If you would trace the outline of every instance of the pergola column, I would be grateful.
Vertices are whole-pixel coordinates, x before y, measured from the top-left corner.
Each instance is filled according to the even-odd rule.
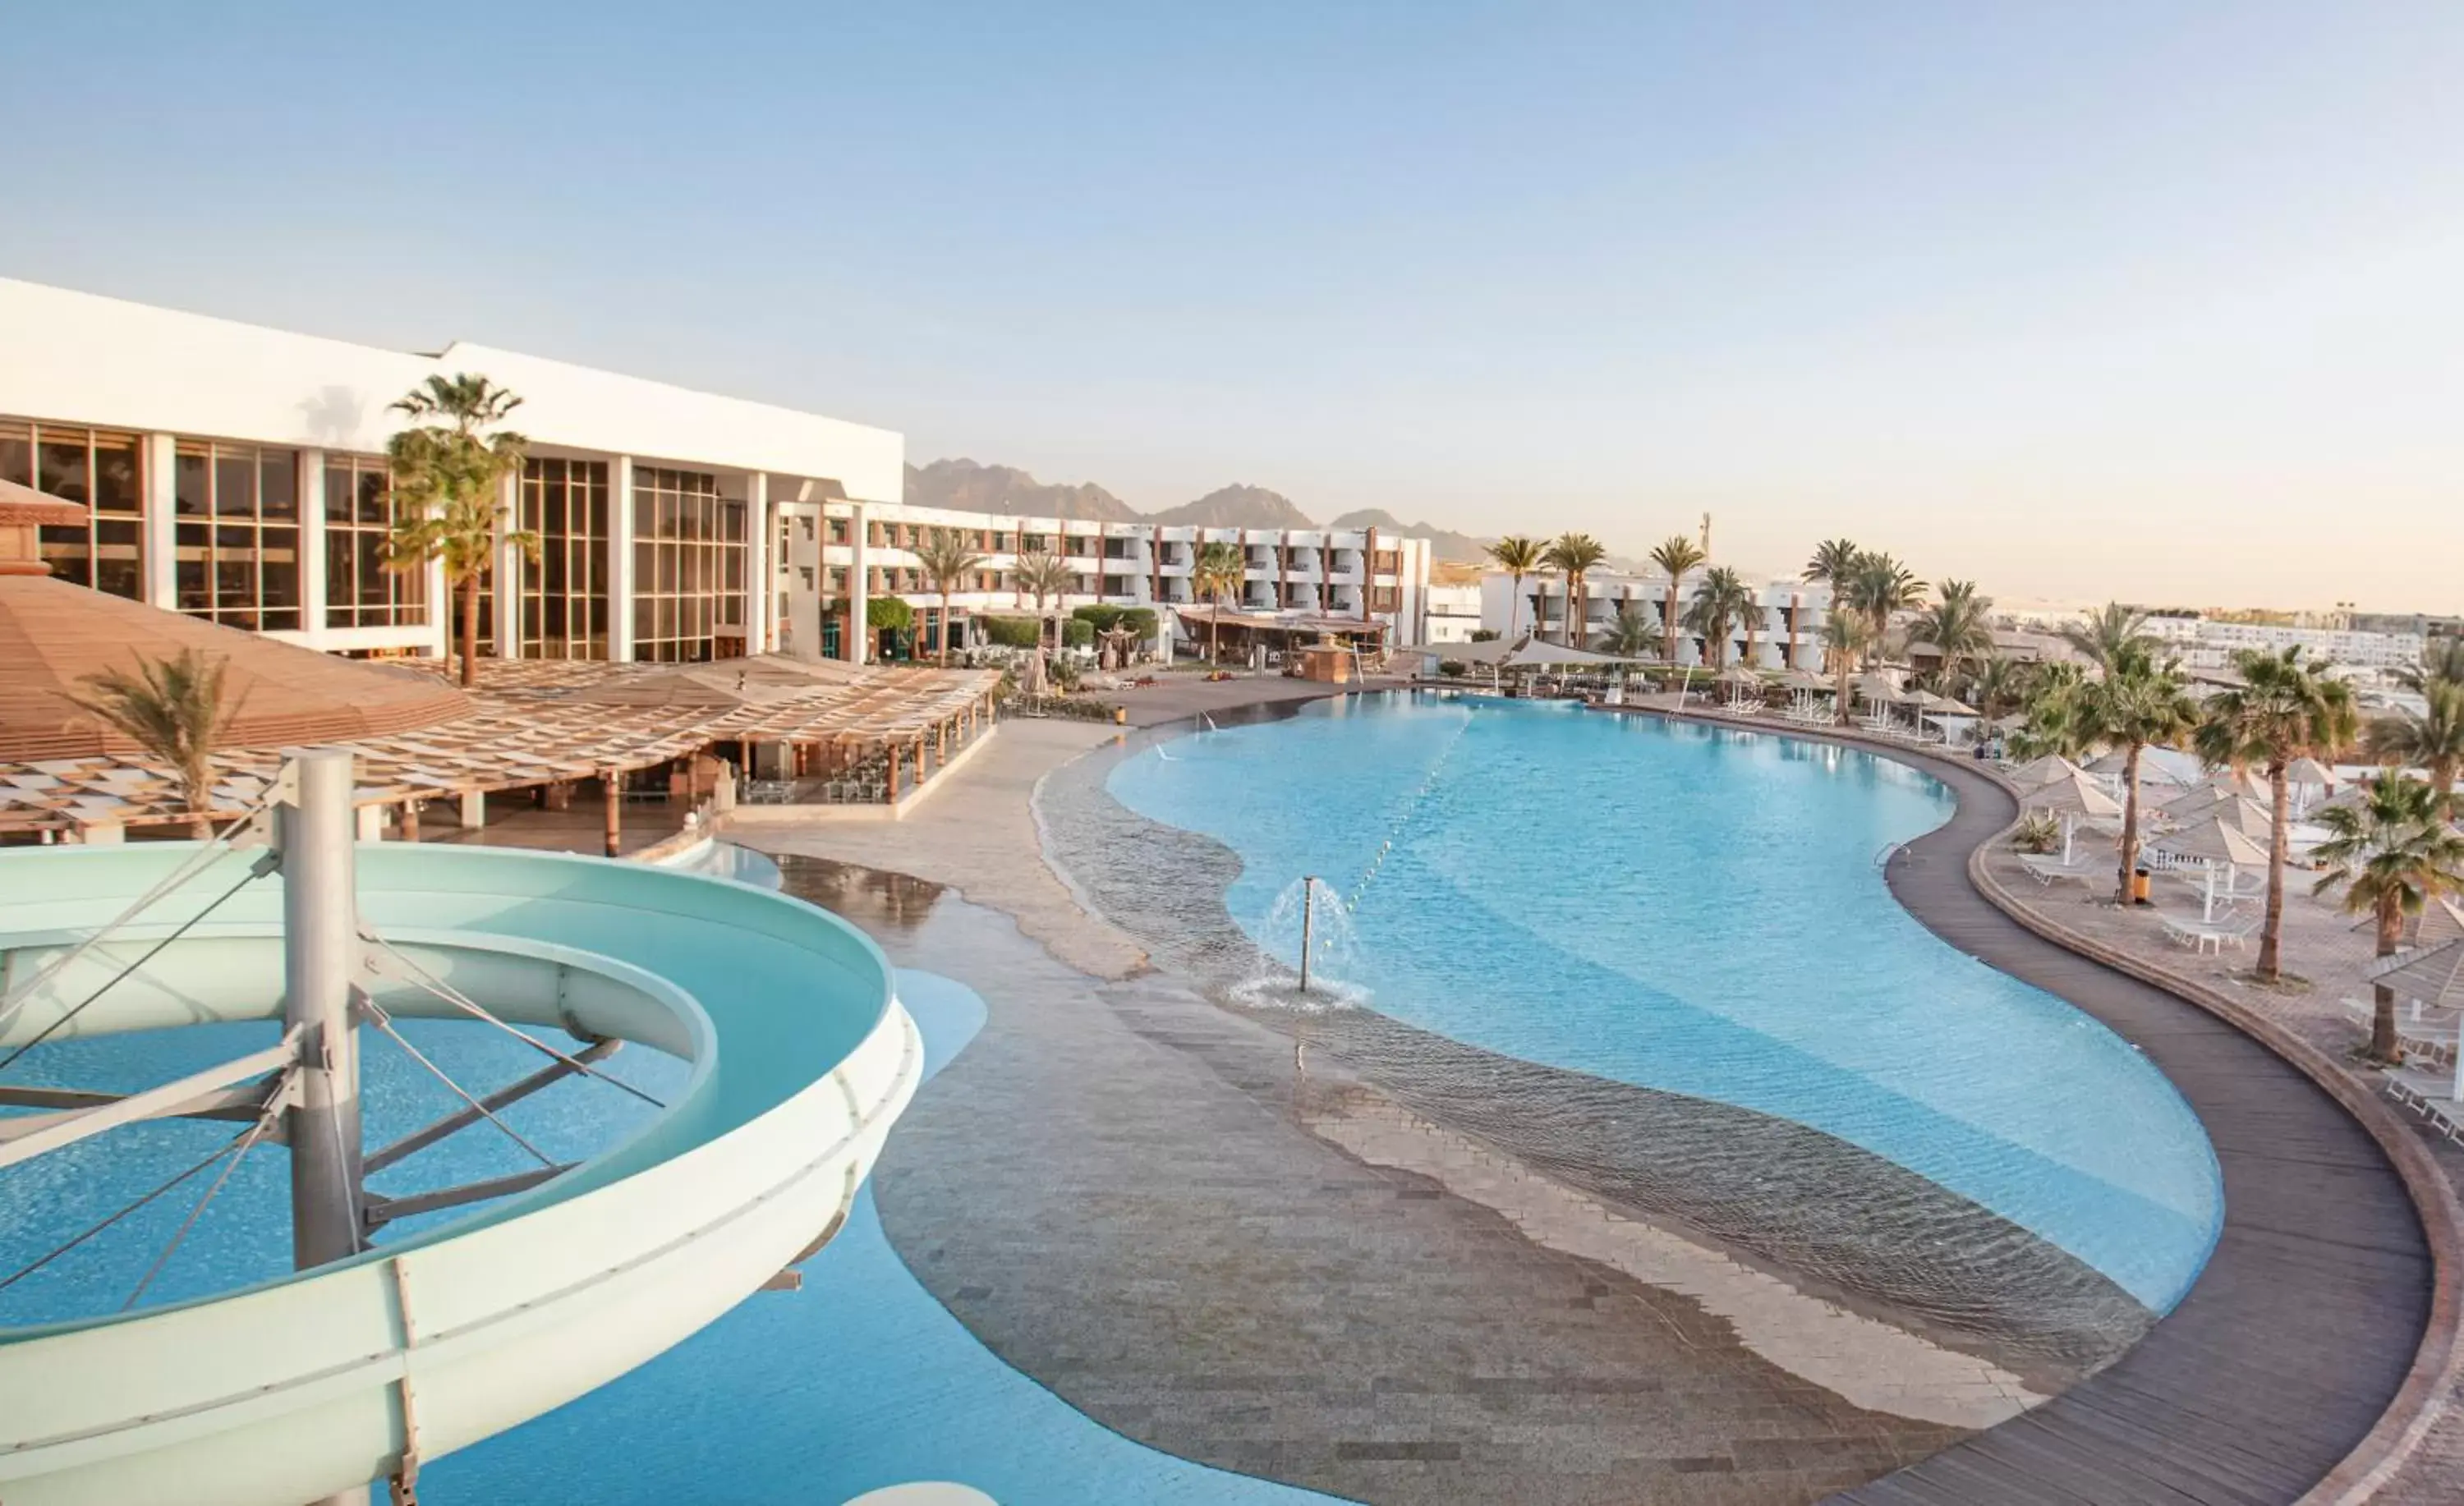
[[[603,774],[604,797],[604,832],[605,855],[611,859],[619,856],[621,851],[621,774],[611,769]]]
[[[421,800],[415,797],[405,800],[401,809],[399,824],[399,834],[403,841],[415,843],[421,840]]]

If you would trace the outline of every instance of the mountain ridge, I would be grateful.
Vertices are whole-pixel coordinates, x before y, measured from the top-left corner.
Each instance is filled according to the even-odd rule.
[[[1012,516],[1045,516],[1101,522],[1143,522],[1156,525],[1272,529],[1376,529],[1382,534],[1428,538],[1437,563],[1478,563],[1485,558],[1485,539],[1424,523],[1404,523],[1384,509],[1354,509],[1320,526],[1288,497],[1266,488],[1239,482],[1154,513],[1143,513],[1100,485],[1045,483],[1021,469],[955,457],[905,468],[904,498],[913,505]]]

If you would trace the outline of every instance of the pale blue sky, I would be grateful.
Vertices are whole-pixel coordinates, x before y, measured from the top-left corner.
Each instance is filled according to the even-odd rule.
[[[1475,531],[1588,529],[1631,552],[1714,512],[1716,552],[1750,569],[1785,569],[1837,532],[2001,594],[2464,609],[2464,6],[2453,4],[1895,4],[821,7],[739,5],[440,8],[87,4],[11,4],[0,273],[399,347],[474,338],[902,428],[914,460],[962,453],[1166,506],[1235,479],[1277,488],[1318,516],[1367,504]]]

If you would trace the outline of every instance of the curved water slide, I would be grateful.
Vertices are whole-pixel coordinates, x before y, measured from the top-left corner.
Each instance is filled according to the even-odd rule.
[[[741,884],[598,860],[474,848],[377,844],[358,852],[360,917],[387,945],[361,986],[386,1012],[460,1018],[433,991],[408,981],[422,971],[511,1021],[641,1042],[692,1061],[687,1088],[661,1115],[590,1161],[463,1217],[329,1265],[205,1299],[0,1334],[0,1499],[11,1506],[82,1506],[173,1498],[192,1506],[309,1501],[388,1479],[564,1403],[657,1355],[723,1313],[833,1233],[921,1075],[921,1046],[882,954],[854,928],[813,907]],[[282,880],[274,874],[248,884],[53,1037],[282,1016]],[[33,851],[0,858],[0,976],[18,988],[197,851],[187,844]],[[53,975],[0,1030],[0,1048],[32,1038],[242,877],[250,856],[230,855]]]

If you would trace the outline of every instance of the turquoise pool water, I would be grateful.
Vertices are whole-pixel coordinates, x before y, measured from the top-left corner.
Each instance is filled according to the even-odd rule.
[[[1894,1161],[2069,1251],[2161,1314],[2179,1301],[2204,1263],[2222,1218],[2221,1178],[2203,1129],[2176,1091],[2138,1052],[2090,1017],[1947,947],[1899,907],[1882,879],[1881,855],[1948,818],[1949,792],[1905,765],[1822,744],[1531,703],[1394,695],[1319,702],[1287,721],[1204,731],[1126,759],[1109,778],[1112,795],[1139,815],[1221,840],[1243,861],[1225,903],[1242,928],[1290,965],[1298,948],[1276,904],[1302,874],[1318,874],[1348,903],[1354,944],[1341,970],[1370,1006],[1417,1026],[1508,1056],[1745,1107],[1810,1125]]]

